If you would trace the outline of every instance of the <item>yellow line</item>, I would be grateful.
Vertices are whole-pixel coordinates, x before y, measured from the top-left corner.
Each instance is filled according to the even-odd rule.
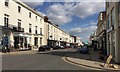
[[[64,58],[66,57],[62,57],[62,60],[73,65],[74,65],[87,68],[89,69],[98,70],[103,70],[101,69],[92,68],[81,65],[76,64],[68,61]]]

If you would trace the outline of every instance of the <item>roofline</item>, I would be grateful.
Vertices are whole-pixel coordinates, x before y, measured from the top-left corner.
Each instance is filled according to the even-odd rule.
[[[13,0],[13,1],[27,9],[39,16],[44,19],[44,16],[43,16],[39,13],[24,3],[22,1],[18,0]]]

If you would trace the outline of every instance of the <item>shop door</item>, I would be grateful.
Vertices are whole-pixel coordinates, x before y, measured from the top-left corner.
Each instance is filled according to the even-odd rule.
[[[34,45],[37,46],[38,44],[38,38],[36,36],[34,39]]]

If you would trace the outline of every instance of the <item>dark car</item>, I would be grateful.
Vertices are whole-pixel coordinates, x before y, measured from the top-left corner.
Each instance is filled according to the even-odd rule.
[[[80,48],[80,53],[89,53],[89,50],[87,46],[84,46]]]
[[[53,49],[61,49],[61,47],[57,45],[58,46],[52,46]]]
[[[40,46],[38,51],[44,50],[47,51],[45,50],[50,50],[52,48],[46,45],[42,45],[44,46]]]

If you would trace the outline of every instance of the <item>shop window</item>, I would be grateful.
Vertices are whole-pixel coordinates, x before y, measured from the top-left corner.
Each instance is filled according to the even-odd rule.
[[[42,38],[40,38],[40,44],[42,44]]]
[[[31,36],[29,39],[29,44],[31,44]]]

